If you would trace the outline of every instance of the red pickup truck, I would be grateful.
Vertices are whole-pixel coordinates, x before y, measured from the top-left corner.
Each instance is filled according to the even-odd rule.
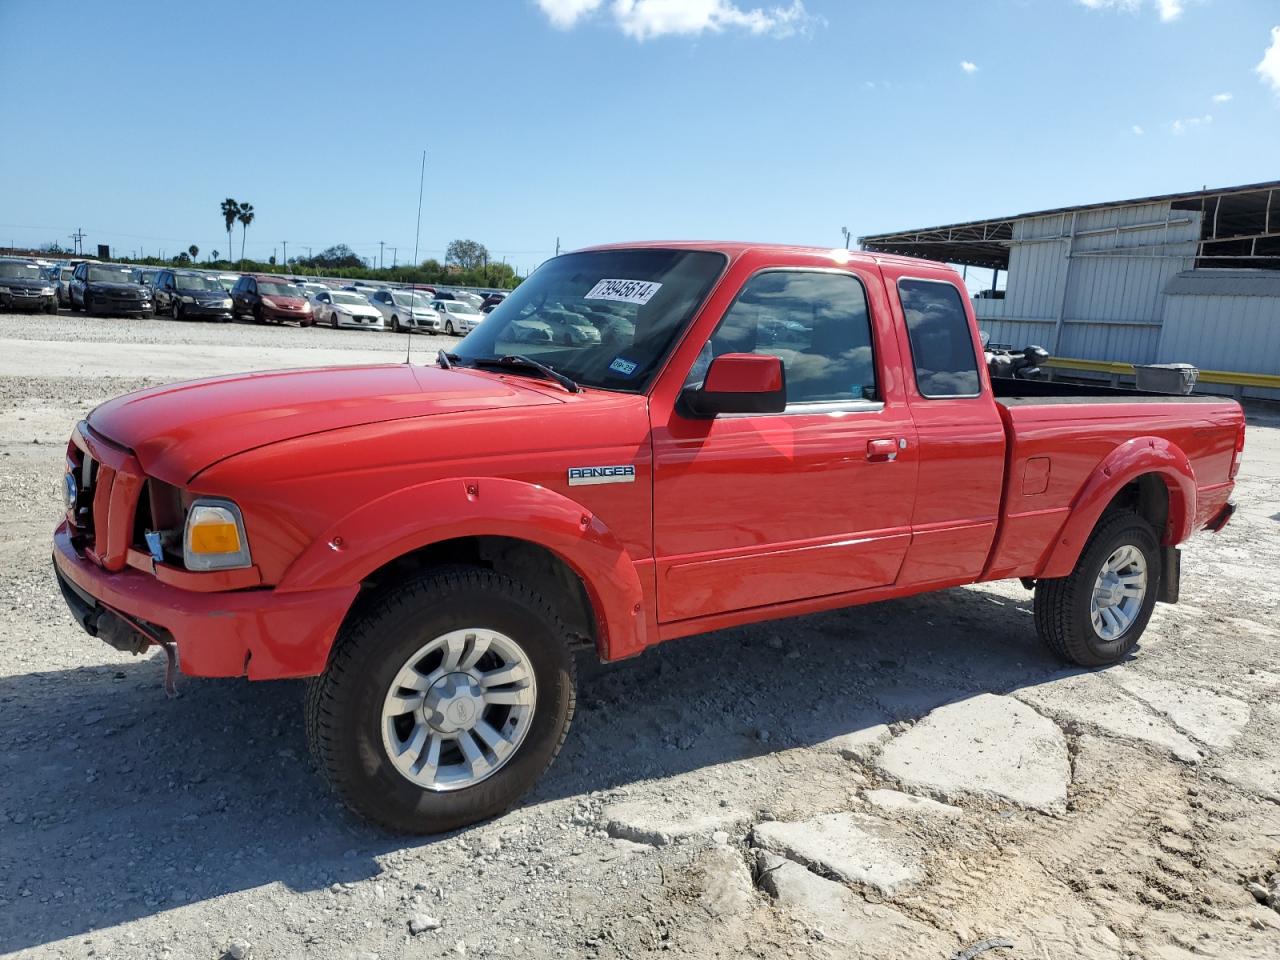
[[[545,263],[455,348],[426,363],[253,373],[145,390],[102,404],[74,429],[66,454],[66,513],[53,538],[57,578],[72,613],[88,632],[132,653],[160,644],[189,676],[310,679],[305,724],[319,768],[357,812],[396,831],[451,830],[507,809],[545,770],[565,738],[575,701],[574,646],[589,644],[607,661],[632,656],[668,638],[1007,577],[1035,587],[1035,626],[1053,652],[1081,666],[1108,665],[1132,653],[1157,601],[1177,600],[1180,542],[1226,523],[1245,438],[1242,409],[1234,402],[990,378],[965,288],[953,269],[920,260],[820,249],[729,243],[655,243],[593,248]]]

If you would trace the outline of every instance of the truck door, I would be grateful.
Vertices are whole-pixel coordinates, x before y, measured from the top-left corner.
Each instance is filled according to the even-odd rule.
[[[895,324],[905,357],[906,393],[918,434],[919,469],[917,495],[912,516],[913,540],[898,583],[903,586],[942,585],[976,580],[983,569],[997,531],[1004,476],[1005,430],[980,360],[982,353],[970,312],[952,271],[885,265],[885,278],[903,319]]]
[[[665,423],[654,422],[654,526],[659,622],[667,623],[894,584],[908,547],[916,480],[915,433],[900,385],[882,371],[896,369],[897,350],[881,278],[873,264],[839,269],[762,269],[747,279],[689,370],[686,385],[699,383],[712,359],[725,353],[766,353],[783,360],[787,392],[786,411],[774,414],[736,414],[698,420],[677,403]],[[886,367],[882,350],[895,359]]]

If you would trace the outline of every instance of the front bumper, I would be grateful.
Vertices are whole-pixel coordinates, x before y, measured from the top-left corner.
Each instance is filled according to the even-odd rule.
[[[222,307],[198,302],[186,303],[180,301],[180,309],[185,316],[192,318],[206,318],[230,320],[232,315],[232,310],[230,306]]]
[[[270,320],[280,322],[291,321],[296,322],[301,326],[308,326],[314,324],[314,312],[310,310],[289,310],[270,307],[263,304],[260,309],[264,318]]]
[[[29,296],[11,293],[0,293],[0,309],[15,311],[44,311],[57,304],[57,294]]]
[[[384,329],[384,320],[380,315],[375,317],[355,317],[338,313],[336,317],[337,326],[355,329],[367,329],[380,330]]]
[[[143,301],[105,300],[93,296],[86,310],[87,313],[114,316],[141,315],[153,313],[154,303],[150,300]]]
[[[332,642],[358,590],[358,586],[292,593],[273,589],[208,592],[193,591],[166,584],[146,572],[128,566],[117,572],[107,571],[77,551],[65,520],[55,531],[53,557],[56,577],[74,619],[92,635],[98,635],[97,625],[104,610],[138,622],[151,634],[176,643],[181,671],[190,676],[215,677],[247,676],[251,679],[276,679],[315,676],[324,670]]]

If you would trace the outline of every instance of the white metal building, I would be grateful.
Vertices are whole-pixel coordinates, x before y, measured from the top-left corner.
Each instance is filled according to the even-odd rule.
[[[1280,376],[1280,181],[1075,207],[859,238],[864,249],[917,256],[1008,273],[1005,288],[982,291],[973,301],[980,325],[994,341],[1021,346],[1036,342],[1058,358],[1135,363],[1187,362],[1208,371]],[[1278,399],[1279,391],[1248,385],[1203,383],[1200,388]]]

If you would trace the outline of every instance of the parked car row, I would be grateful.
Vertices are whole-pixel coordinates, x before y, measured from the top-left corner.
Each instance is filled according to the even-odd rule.
[[[60,306],[91,313],[149,317],[159,315],[179,320],[248,318],[261,323],[295,322],[300,326],[326,324],[332,327],[466,335],[507,296],[499,291],[485,295],[431,286],[393,288],[356,281],[341,288],[315,281],[268,274],[223,274],[194,269],[140,267],[83,259],[50,264],[26,259],[0,259],[0,309],[39,309],[54,314]]]

